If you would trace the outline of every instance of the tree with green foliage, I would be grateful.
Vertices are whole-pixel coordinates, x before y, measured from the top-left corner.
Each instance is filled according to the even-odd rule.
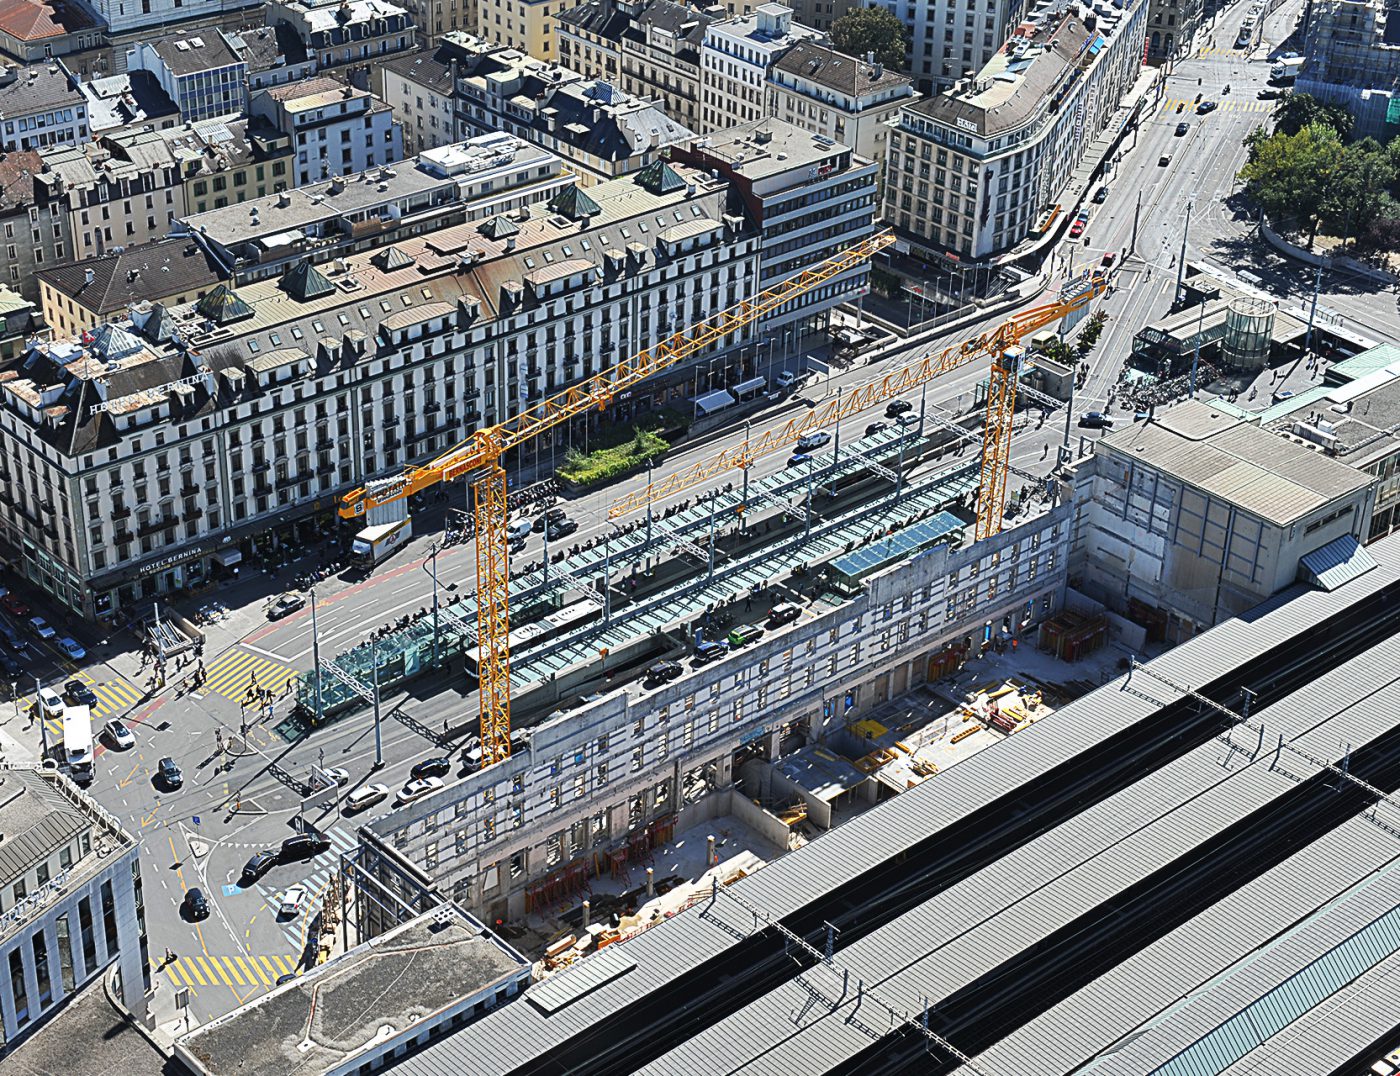
[[[906,60],[906,28],[902,20],[885,7],[869,7],[853,10],[833,22],[830,32],[831,39],[838,50],[862,59],[872,52],[880,63],[890,68],[903,70]]]
[[[1308,94],[1290,93],[1280,99],[1274,110],[1275,131],[1297,136],[1304,128],[1316,123],[1320,123],[1334,130],[1337,135],[1344,138],[1350,133],[1353,123],[1352,118],[1343,106],[1328,104]]]
[[[1253,198],[1276,223],[1306,228],[1314,235],[1321,221],[1324,201],[1345,152],[1335,128],[1316,122],[1291,135],[1280,130],[1269,136],[1258,130],[1245,139],[1249,158],[1238,176],[1248,187]]]
[[[1342,158],[1335,167],[1321,203],[1321,213],[1330,233],[1340,235],[1345,239],[1366,233],[1388,207],[1391,200],[1387,190],[1395,181],[1397,173],[1395,156],[1373,138],[1367,138],[1345,147]]]

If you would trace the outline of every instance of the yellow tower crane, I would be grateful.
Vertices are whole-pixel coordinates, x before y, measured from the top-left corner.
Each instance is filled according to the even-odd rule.
[[[892,399],[943,374],[986,356],[992,358],[985,416],[976,534],[978,540],[998,534],[1002,528],[1017,389],[1023,357],[1020,341],[1058,319],[1079,310],[1108,287],[1106,278],[1095,276],[1074,297],[1024,310],[976,337],[935,352],[857,387],[825,405],[815,407],[731,448],[724,449],[612,503],[607,514],[614,520],[644,507],[649,502],[668,499],[685,490],[706,483],[731,468],[748,468],[757,457],[791,444],[809,432],[831,426],[848,417]]]
[[[476,534],[479,693],[483,768],[509,758],[511,746],[507,507],[506,473],[500,462],[504,454],[540,434],[590,410],[602,410],[620,394],[655,374],[724,342],[731,334],[764,318],[792,300],[858,266],[895,241],[888,232],[868,238],[774,286],[658,343],[497,425],[482,429],[435,459],[375,485],[374,491],[361,487],[344,495],[338,512],[345,520],[360,517],[373,507],[398,501],[437,483],[473,476]]]

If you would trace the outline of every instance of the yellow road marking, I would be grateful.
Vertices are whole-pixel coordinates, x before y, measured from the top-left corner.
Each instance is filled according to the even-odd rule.
[[[193,957],[183,959],[181,966],[182,971],[187,978],[192,978],[200,985],[208,985],[205,981],[198,967],[195,965]]]
[[[254,965],[250,966],[242,957],[234,957],[233,959],[238,965],[242,971],[244,980],[251,985],[256,985],[260,978],[264,985],[270,985],[267,980]]]
[[[232,987],[234,985],[233,981],[228,974],[221,959],[217,957],[209,956],[208,960],[215,972],[225,985]]]
[[[218,980],[212,968],[204,957],[192,957],[191,960],[197,963],[201,970],[207,978],[210,985],[218,985]]]

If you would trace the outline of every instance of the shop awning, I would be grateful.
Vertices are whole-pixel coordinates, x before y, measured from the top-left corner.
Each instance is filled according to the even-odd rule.
[[[697,414],[711,414],[734,405],[737,401],[727,390],[715,390],[693,398]]]
[[[237,549],[224,549],[214,553],[214,559],[221,567],[231,567],[241,562],[243,558],[241,551]]]
[[[730,391],[736,396],[741,397],[749,393],[764,390],[767,386],[767,380],[763,377],[754,377],[734,385]]]

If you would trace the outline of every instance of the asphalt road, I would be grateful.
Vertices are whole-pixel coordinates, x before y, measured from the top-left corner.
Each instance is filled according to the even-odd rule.
[[[238,885],[243,862],[259,848],[274,847],[294,832],[299,813],[330,835],[338,850],[351,845],[355,819],[342,814],[337,795],[314,796],[304,805],[293,786],[321,765],[348,769],[352,788],[372,779],[397,789],[414,761],[443,753],[435,738],[444,720],[460,726],[475,716],[475,698],[462,684],[440,680],[385,699],[380,738],[385,770],[371,773],[376,751],[373,721],[363,712],[289,743],[275,729],[291,702],[281,694],[289,677],[312,666],[311,620],[305,611],[269,624],[262,608],[279,590],[274,579],[225,598],[235,609],[227,625],[235,644],[205,656],[208,682],[194,693],[165,692],[153,703],[133,709],[139,743],[132,752],[104,751],[92,793],[143,837],[152,956],[172,948],[178,960],[159,977],[169,987],[189,987],[192,1017],[204,1021],[255,995],[302,962],[309,919],[323,899],[334,851],[305,863],[280,864],[250,887]],[[1136,254],[1118,261],[1113,294],[1100,302],[1111,321],[1090,359],[1091,374],[1070,415],[1104,406],[1136,330],[1170,308],[1188,201],[1193,201],[1189,254],[1270,278],[1299,274],[1273,264],[1248,237],[1249,224],[1231,202],[1245,133],[1268,118],[1256,95],[1267,77],[1268,63],[1222,52],[1182,61],[1166,86],[1165,101],[1193,101],[1197,92],[1225,103],[1207,118],[1169,103],[1130,139],[1110,181],[1109,199],[1091,208],[1087,242],[1062,243],[1060,271],[1132,245],[1134,214],[1139,215]],[[432,603],[425,557],[432,539],[423,516],[415,540],[362,582],[329,581],[318,590],[318,637],[323,657],[347,650],[373,628]],[[816,399],[884,373],[914,351],[849,369],[752,418],[755,433],[811,406]],[[1063,410],[1042,426],[1031,417],[1016,436],[1013,463],[1025,470],[1045,474],[1065,433]],[[614,499],[646,482],[641,475],[564,503],[580,526],[567,545],[599,537],[609,528],[607,509]],[[928,386],[926,404],[949,415],[969,409],[985,366],[975,362]],[[1400,337],[1400,321],[1389,298],[1347,293],[1339,286],[1323,298],[1341,310],[1367,310],[1372,332]],[[655,478],[745,439],[741,425],[673,451]],[[445,548],[436,561],[439,583],[469,590],[475,571],[472,545]],[[171,754],[185,771],[184,787],[173,792],[156,790],[151,779],[156,759]],[[212,915],[200,924],[170,913],[195,885],[211,897]],[[272,689],[279,699],[269,720],[239,706],[255,675],[259,689]],[[310,890],[307,910],[284,920],[275,913],[280,894],[298,884]],[[1271,18],[1265,33],[1281,41],[1301,1],[1295,0]],[[1239,4],[1222,15],[1217,36],[1231,42],[1244,8]],[[752,475],[761,478],[786,464],[785,451],[758,459]],[[246,715],[252,724],[243,754],[218,751],[234,740]],[[539,559],[542,539],[534,534],[515,563]],[[842,439],[858,436],[874,414],[850,418]],[[1072,430],[1071,448],[1080,452],[1094,435]],[[934,344],[942,347],[975,333],[968,328]],[[1187,136],[1173,134],[1182,119],[1192,126]]]

